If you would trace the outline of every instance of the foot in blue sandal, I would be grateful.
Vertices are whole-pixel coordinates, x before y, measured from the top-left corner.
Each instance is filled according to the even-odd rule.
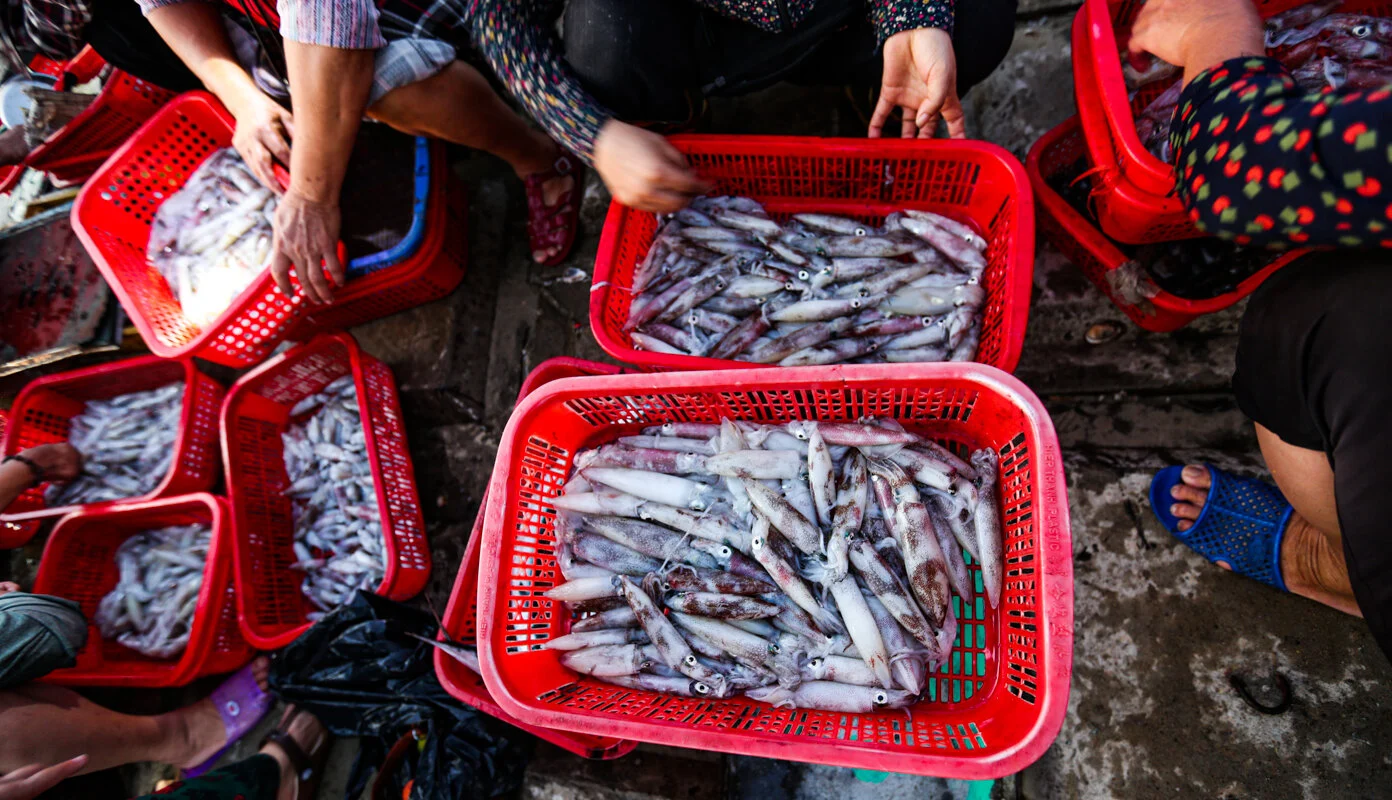
[[[1282,544],[1294,511],[1277,488],[1263,481],[1235,476],[1208,465],[1201,467],[1191,465],[1186,467],[1172,466],[1158,472],[1150,485],[1151,507],[1162,525],[1184,544],[1216,564],[1284,591],[1289,591],[1282,569]]]
[[[196,752],[183,768],[183,775],[187,778],[196,777],[209,771],[228,748],[249,731],[262,719],[272,704],[272,698],[265,691],[269,666],[269,661],[264,657],[259,657],[250,664],[234,673],[205,700],[191,708],[195,710],[188,721],[189,737]],[[212,713],[204,713],[205,706],[211,706]]]

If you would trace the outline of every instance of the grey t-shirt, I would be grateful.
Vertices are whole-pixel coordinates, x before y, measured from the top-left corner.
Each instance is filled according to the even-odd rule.
[[[76,655],[86,643],[88,632],[87,624],[77,603],[63,598],[19,592],[0,595],[0,690],[8,689],[41,677],[57,669],[74,666]]]

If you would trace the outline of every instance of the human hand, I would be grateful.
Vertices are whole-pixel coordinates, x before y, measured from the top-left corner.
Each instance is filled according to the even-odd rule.
[[[594,146],[594,165],[615,199],[622,204],[639,210],[657,213],[671,213],[685,207],[695,197],[710,191],[712,185],[695,174],[687,163],[685,157],[662,136],[611,118],[601,129]]]
[[[338,203],[318,201],[305,196],[291,188],[281,199],[275,211],[271,271],[279,290],[288,297],[294,295],[289,273],[294,267],[307,299],[316,303],[326,303],[332,300],[334,286],[342,286],[346,278],[337,253],[341,220]],[[321,264],[326,267],[334,285],[325,278]]]
[[[20,591],[21,587],[16,583],[8,581],[0,582],[0,596],[3,596],[7,594]]]
[[[87,764],[88,758],[85,754],[48,767],[38,764],[27,765],[0,777],[0,800],[31,800],[64,780],[78,773]]]
[[[290,160],[290,141],[293,137],[293,119],[291,113],[266,95],[257,92],[232,109],[236,122],[232,144],[259,181],[274,193],[281,194],[283,190],[273,171],[273,162],[277,160],[288,167]]]
[[[1186,82],[1199,72],[1230,58],[1264,53],[1264,28],[1262,20],[1250,0],[1147,0],[1133,24],[1128,48],[1132,54],[1149,53],[1169,63],[1186,68]]]
[[[35,463],[41,469],[46,480],[67,481],[74,479],[81,473],[83,458],[80,452],[68,442],[39,445],[25,450],[19,454]]]
[[[883,51],[883,72],[881,93],[870,122],[868,136],[882,137],[884,126],[895,106],[902,109],[901,137],[906,138],[930,138],[934,136],[939,117],[945,121],[949,137],[957,139],[966,138],[964,116],[956,88],[957,79],[955,53],[950,35],[941,29],[923,28],[900,32],[886,39]]]

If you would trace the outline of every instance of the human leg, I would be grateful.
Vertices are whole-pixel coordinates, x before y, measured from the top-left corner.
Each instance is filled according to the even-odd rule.
[[[463,61],[455,60],[436,74],[390,91],[368,107],[367,116],[408,134],[434,137],[491,153],[505,160],[521,178],[547,172],[563,154],[557,145],[542,132],[530,126],[502,101],[482,74]],[[572,175],[562,174],[541,182],[545,206],[555,206],[578,187]],[[542,249],[532,255],[539,261],[547,261],[557,252],[558,245]]]
[[[697,46],[700,14],[695,4],[681,0],[571,0],[566,5],[564,21],[564,45],[566,61],[587,90],[621,119],[639,122],[682,122],[693,115],[690,90],[697,88]]]
[[[1392,357],[1392,321],[1384,311],[1392,293],[1392,271],[1386,253],[1346,253],[1312,255],[1275,273],[1251,298],[1241,326],[1234,386],[1239,405],[1259,426],[1259,439],[1273,474],[1300,516],[1319,536],[1292,527],[1282,548],[1282,564],[1312,579],[1320,600],[1354,614],[1348,590],[1384,651],[1392,658],[1392,541],[1385,532],[1392,515],[1392,496],[1385,487],[1386,454],[1392,446],[1392,430],[1384,411],[1392,401],[1392,385],[1384,368]]]
[[[219,712],[207,698],[177,711],[151,716],[124,715],[100,706],[67,688],[39,683],[31,683],[0,693],[0,731],[8,732],[0,740],[0,773],[8,773],[32,764],[54,764],[81,754],[89,756],[84,772],[97,771],[138,761],[158,761],[188,767],[206,760],[226,744],[225,729]],[[253,673],[264,690],[268,663],[264,658],[253,662]]]

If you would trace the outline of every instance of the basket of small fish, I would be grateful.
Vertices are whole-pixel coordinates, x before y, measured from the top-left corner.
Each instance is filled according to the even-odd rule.
[[[636,747],[636,742],[607,737],[534,727],[520,722],[503,711],[491,697],[481,677],[476,647],[476,624],[478,589],[479,556],[487,500],[486,495],[481,506],[440,627],[445,641],[438,644],[435,656],[435,669],[442,686],[455,698],[468,705],[520,728],[567,751],[583,757],[604,760],[621,757]],[[528,375],[519,393],[519,401],[544,384],[566,377],[619,374],[619,367],[571,358],[553,358],[541,364]]]
[[[1200,316],[1227,308],[1252,293],[1270,274],[1307,251],[1282,252],[1242,247],[1214,238],[1165,242],[1139,247],[1114,242],[1098,229],[1092,209],[1087,155],[1081,127],[1075,116],[1042,136],[1030,150],[1026,164],[1040,212],[1038,219],[1042,233],[1139,327],[1156,332],[1174,331]]]
[[[424,588],[430,574],[430,558],[395,383],[388,366],[360,350],[350,334],[323,334],[274,358],[242,377],[230,388],[222,409],[222,443],[227,491],[231,506],[240,623],[247,639],[261,649],[275,649],[289,643],[322,614],[340,605],[355,589],[362,588],[399,601],[410,598]]]
[[[142,501],[211,489],[219,475],[218,413],[225,391],[217,381],[199,371],[191,359],[169,360],[148,356],[42,377],[31,382],[18,394],[10,413],[10,427],[5,431],[4,454],[12,455],[33,446],[68,441],[83,455],[82,475],[69,483],[45,482],[26,490],[0,516],[0,520],[15,522],[57,516],[85,507],[100,506],[131,500]]]
[[[652,370],[970,360],[1012,371],[1018,361],[1028,315],[1033,263],[1033,204],[1021,164],[999,147],[979,142],[682,135],[671,140],[701,175],[716,184],[715,194],[666,219],[612,203],[599,246],[590,303],[590,320],[597,341],[611,357]]]
[[[490,488],[479,577],[478,646],[485,683],[502,710],[531,725],[694,748],[908,773],[983,779],[1013,773],[1039,758],[1057,734],[1066,708],[1072,652],[1072,572],[1067,500],[1058,445],[1048,414],[1028,389],[1006,373],[980,364],[867,365],[583,378],[551,382],[519,405],[503,435]]]
[[[254,653],[238,629],[226,501],[209,494],[198,493],[100,509],[82,509],[60,520],[48,538],[32,591],[71,599],[80,605],[90,627],[87,644],[76,656],[76,666],[51,673],[42,680],[61,684],[142,687],[182,686],[201,676],[233,671],[248,662]]]
[[[210,94],[190,91],[166,105],[109,158],[87,183],[73,206],[73,226],[152,352],[166,358],[194,355],[226,366],[245,367],[267,358],[306,305],[301,291],[288,298],[276,289],[268,268],[275,194],[259,184],[230,146],[235,120]]]
[[[1131,26],[1143,5],[1142,0],[1087,0],[1075,23],[1073,35],[1075,85],[1088,145],[1098,166],[1109,165],[1098,199],[1100,226],[1110,237],[1137,244],[1200,236],[1174,195],[1173,157],[1168,142],[1169,124],[1184,85],[1178,68],[1156,59],[1131,59],[1125,50]],[[1392,4],[1382,0],[1353,0],[1304,3],[1294,0],[1257,0],[1258,11],[1266,20],[1266,53],[1289,67],[1299,85],[1312,92],[1327,88],[1378,88],[1392,81]]]

